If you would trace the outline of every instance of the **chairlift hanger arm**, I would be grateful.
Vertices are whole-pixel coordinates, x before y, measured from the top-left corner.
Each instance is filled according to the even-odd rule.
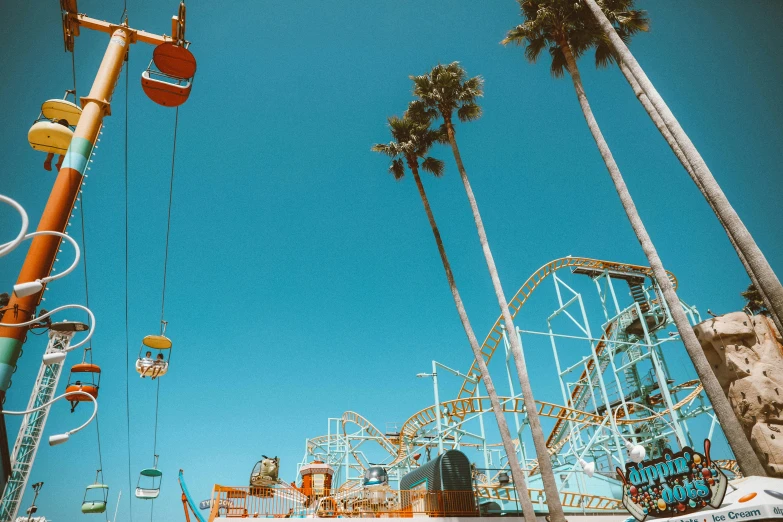
[[[130,43],[140,42],[154,45],[158,45],[167,42],[176,42],[176,40],[170,36],[165,35],[159,35],[141,30],[136,30],[129,27],[111,23],[106,21],[99,20],[80,13],[68,13],[68,16],[73,24],[77,26],[110,34],[112,34],[116,29],[121,28],[128,32]],[[78,36],[78,32],[73,34]]]

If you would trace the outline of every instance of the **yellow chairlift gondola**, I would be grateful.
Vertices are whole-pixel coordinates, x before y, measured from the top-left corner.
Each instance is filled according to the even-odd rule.
[[[162,478],[162,473],[157,467],[158,455],[155,455],[155,464],[153,468],[143,469],[140,473],[135,492],[136,498],[147,500],[153,500],[159,497]]]
[[[102,483],[102,470],[98,469],[96,473],[95,483],[88,486],[86,488],[81,510],[85,514],[97,514],[104,513],[107,507],[109,487]]]
[[[154,102],[167,107],[174,107],[183,104],[189,97],[196,68],[196,59],[188,49],[189,43],[184,39],[185,27],[185,4],[181,1],[178,16],[172,19],[172,41],[160,44],[154,49],[152,60],[142,75],[141,81],[144,92]],[[154,63],[156,70],[152,68]]]
[[[67,100],[69,94],[75,95],[75,91],[68,90],[62,99],[54,99],[48,100],[42,104],[41,112],[28,133],[28,141],[33,149],[48,153],[44,165],[45,170],[52,171],[51,163],[55,154],[59,153],[60,157],[56,165],[58,172],[74,134],[73,130],[78,123],[82,110],[78,105]]]
[[[150,376],[153,380],[167,373],[170,359],[172,344],[171,340],[164,335],[148,335],[143,338],[138,358],[135,367],[141,378]]]

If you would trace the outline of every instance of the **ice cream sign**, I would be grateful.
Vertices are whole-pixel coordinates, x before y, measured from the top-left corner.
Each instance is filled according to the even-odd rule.
[[[663,457],[643,462],[626,464],[625,473],[619,468],[615,469],[623,482],[623,505],[639,522],[643,521],[650,517],[671,517],[689,514],[708,507],[715,508],[720,506],[725,495],[728,481],[725,475],[710,459],[710,441],[705,439],[703,455],[685,446],[678,454],[666,449]]]

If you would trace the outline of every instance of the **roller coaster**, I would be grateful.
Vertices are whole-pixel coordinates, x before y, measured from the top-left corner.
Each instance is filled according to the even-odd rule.
[[[698,379],[685,379],[677,385],[667,361],[680,347],[678,334],[671,328],[672,320],[650,267],[570,256],[553,260],[533,273],[508,303],[514,318],[547,279],[553,282],[556,307],[546,319],[544,331],[518,329],[513,333],[530,344],[549,341],[563,403],[536,401],[539,416],[551,423],[547,444],[561,492],[562,506],[573,511],[604,513],[621,509],[619,487],[613,470],[627,461],[626,439],[642,445],[649,456],[660,456],[666,447],[690,445],[699,438],[712,437],[718,425]],[[327,434],[308,439],[301,466],[316,458],[335,467],[334,485],[342,495],[361,488],[361,476],[370,465],[365,449],[374,444],[373,452],[385,455],[381,462],[393,482],[418,466],[422,456],[439,447],[472,451],[483,465],[474,468],[474,488],[476,496],[508,506],[516,502],[515,489],[508,484],[507,463],[500,442],[489,442],[482,415],[491,411],[490,398],[479,395],[480,373],[475,360],[464,375],[456,398],[430,406],[411,415],[401,426],[382,431],[360,414],[349,410],[339,418],[329,418]],[[483,342],[481,352],[487,365],[503,346],[510,395],[500,398],[504,411],[513,417],[517,433],[515,444],[528,479],[529,494],[534,502],[545,503],[537,460],[527,456],[523,435],[527,424],[524,402],[514,389],[514,368],[510,361],[508,335],[499,316]],[[576,281],[568,284],[571,278],[596,289],[599,305],[589,309]],[[697,308],[680,302],[693,325],[701,321]],[[590,460],[596,464],[596,476],[587,478],[579,463]],[[735,475],[739,475],[735,460],[718,460],[720,466]],[[600,335],[593,335],[589,318],[601,320]],[[628,284],[628,293],[617,292],[618,282]],[[668,272],[671,282],[677,288],[677,277]]]

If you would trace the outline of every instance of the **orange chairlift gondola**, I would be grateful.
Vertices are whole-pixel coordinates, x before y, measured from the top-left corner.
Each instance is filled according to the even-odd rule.
[[[168,369],[172,345],[172,341],[164,335],[148,335],[143,338],[138,358],[135,367],[141,378],[150,376],[153,380],[167,373]]]
[[[82,110],[77,104],[67,100],[68,95],[72,93],[75,102],[75,91],[68,89],[62,99],[52,99],[45,101],[42,105],[40,114],[28,132],[28,142],[33,149],[48,153],[44,165],[45,170],[52,171],[52,161],[55,154],[61,155],[55,167],[59,171],[68,148],[74,135],[74,129],[80,118]]]
[[[153,50],[153,57],[148,67],[142,74],[141,81],[143,90],[148,97],[157,104],[169,107],[176,107],[187,101],[191,91],[193,78],[196,71],[196,59],[188,49],[190,43],[185,40],[185,4],[181,1],[178,16],[172,17],[172,41],[160,44]],[[157,70],[153,69],[153,63]]]
[[[71,369],[66,389],[66,394],[65,398],[70,402],[71,408],[71,412],[74,412],[77,405],[81,402],[92,401],[89,398],[81,394],[76,394],[71,392],[85,392],[97,400],[99,391],[101,372],[101,368],[97,365],[92,363],[92,358],[90,355],[90,363],[86,362],[87,351],[91,353],[91,348],[86,348],[82,363],[74,365]]]

